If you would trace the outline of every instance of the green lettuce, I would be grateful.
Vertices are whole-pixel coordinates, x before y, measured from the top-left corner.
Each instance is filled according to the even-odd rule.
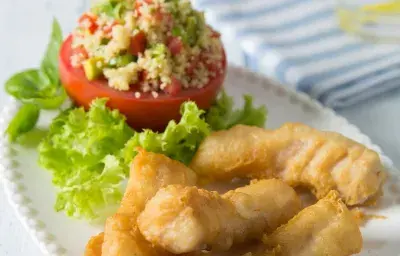
[[[174,159],[188,164],[201,142],[210,133],[210,128],[203,118],[204,111],[199,109],[195,103],[187,102],[182,105],[182,117],[179,123],[171,120],[164,133],[156,133],[150,130],[145,130],[139,133],[132,130],[126,124],[125,117],[116,110],[111,111],[106,106],[107,99],[98,99],[93,101],[88,112],[85,112],[83,108],[74,108],[65,111],[52,121],[47,137],[39,144],[39,162],[41,166],[52,172],[54,185],[58,188],[58,192],[55,207],[55,211],[65,211],[67,216],[92,220],[100,216],[105,207],[118,203],[122,196],[123,190],[123,183],[128,176],[129,164],[136,154],[136,147],[140,146],[149,151],[165,154]]]
[[[223,90],[222,92],[211,108],[208,110],[206,117],[206,122],[210,125],[211,129],[215,131],[229,129],[236,125],[240,124],[253,126],[264,127],[266,121],[267,115],[267,110],[265,106],[255,107],[253,103],[253,98],[249,95],[244,95],[244,107],[241,109],[234,109],[234,103],[233,98],[228,96]]]
[[[187,102],[182,105],[181,110],[182,117],[179,123],[171,120],[163,133],[157,133],[150,130],[145,130],[140,133],[136,133],[128,142],[123,152],[123,155],[126,162],[130,161],[136,154],[135,148],[139,146],[147,150],[152,152],[165,154],[171,158],[182,162],[186,164],[189,164],[198,147],[203,140],[211,131],[209,126],[205,121],[203,117],[204,111],[198,108],[194,102]]]
[[[65,111],[53,120],[46,138],[39,144],[39,165],[52,172],[54,185],[58,188],[55,210],[65,212],[67,216],[92,220],[100,217],[105,207],[117,204],[121,199],[123,192],[123,185],[129,174],[129,164],[135,156],[137,147],[141,147],[149,151],[164,154],[178,161],[189,164],[202,141],[214,130],[226,129],[238,124],[263,126],[266,118],[266,111],[264,107],[254,108],[251,97],[245,95],[245,104],[242,110],[233,110],[233,100],[224,93],[207,112],[198,108],[194,102],[189,101],[182,104],[181,109],[182,119],[177,123],[171,120],[163,133],[159,133],[148,130],[137,132],[133,131],[125,122],[125,117],[116,110],[111,110],[106,107],[107,99],[98,99],[93,101],[88,112],[81,108],[72,108]]]
[[[121,184],[127,177],[127,167],[116,154],[121,150],[134,133],[125,122],[125,117],[116,110],[111,111],[105,106],[107,99],[93,100],[89,111],[85,112],[83,108],[75,108],[64,111],[52,122],[48,134],[38,147],[39,155],[39,165],[52,172],[54,185],[58,188],[58,192],[55,207],[55,211],[65,211],[68,216],[72,217],[92,219],[98,217],[98,211],[105,206],[117,203],[121,197]]]

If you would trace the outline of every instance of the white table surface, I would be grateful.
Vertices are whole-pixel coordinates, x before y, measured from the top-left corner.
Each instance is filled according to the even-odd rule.
[[[16,71],[37,66],[39,63],[46,45],[50,29],[52,17],[58,18],[65,33],[71,31],[79,14],[86,8],[89,1],[75,0],[14,0],[12,1],[0,1],[0,33],[1,37],[0,50],[0,84],[4,84],[5,80]],[[368,102],[338,111],[356,125],[376,143],[380,145],[388,156],[392,158],[396,165],[400,167],[400,89]],[[0,256],[22,256],[26,255],[33,256],[42,255],[38,248],[32,241],[14,215],[13,211],[9,206],[2,188],[0,188]],[[235,44],[231,40],[226,40],[226,45],[230,62],[241,65],[243,61]],[[8,98],[2,89],[0,92],[0,109],[7,104]]]

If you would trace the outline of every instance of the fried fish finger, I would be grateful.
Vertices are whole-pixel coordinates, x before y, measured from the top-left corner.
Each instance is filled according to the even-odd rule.
[[[147,201],[155,195],[159,188],[172,184],[178,184],[192,186],[196,184],[196,174],[184,165],[161,154],[150,153],[140,149],[138,154],[134,159],[131,166],[130,176],[126,190],[117,213],[107,219],[104,234],[104,241],[102,245],[102,249],[99,255],[108,256],[129,256],[135,255],[146,256],[169,255],[168,253],[153,247],[151,244],[144,239],[137,227],[137,217],[144,208]],[[88,255],[93,255],[94,247],[95,243],[89,243],[85,251],[93,253]]]
[[[276,179],[256,181],[249,185],[229,192],[223,195],[194,187],[188,187],[172,185],[162,189],[149,201],[138,219],[138,227],[146,239],[170,252],[178,254],[191,252],[202,249],[205,245],[213,250],[227,250],[235,243],[240,243],[253,238],[260,238],[264,232],[271,232],[294,216],[301,208],[300,200],[293,189],[282,181]]]
[[[84,255],[87,256],[98,256],[102,255],[102,247],[104,240],[104,232],[102,232],[97,235],[92,237],[87,244],[85,250]]]
[[[281,226],[271,234],[265,234],[261,242],[253,243],[231,249],[225,253],[199,252],[195,256],[323,256],[347,256],[359,253],[361,251],[363,243],[361,233],[356,220],[339,197],[337,191],[331,191],[326,197],[320,200],[315,204],[304,209],[300,212],[286,224]]]
[[[265,245],[273,249],[268,253],[263,256],[269,255],[284,256],[347,256],[359,253],[361,251],[363,242],[359,227],[355,219],[351,213],[339,198],[337,192],[331,191],[326,197],[318,201],[315,205],[305,208],[286,224],[280,227],[270,235],[266,235],[263,239]]]
[[[342,198],[347,205],[355,205],[362,204],[379,194],[386,177],[386,173],[377,153],[356,142],[337,133],[320,131],[299,123],[288,123],[276,130],[267,130],[257,127],[238,125],[229,130],[216,132],[207,137],[200,146],[190,166],[197,174],[207,180],[228,180],[235,177],[265,178],[280,178],[292,186],[299,186],[308,187],[320,199],[327,195],[331,190],[338,190]]]

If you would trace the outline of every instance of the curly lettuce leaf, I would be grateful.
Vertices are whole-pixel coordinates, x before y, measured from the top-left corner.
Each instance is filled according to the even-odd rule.
[[[266,118],[266,112],[265,107],[254,108],[251,97],[245,95],[245,104],[243,109],[233,110],[233,99],[223,93],[211,109],[207,112],[198,108],[194,102],[186,102],[182,104],[181,109],[182,119],[178,122],[170,121],[164,132],[159,133],[148,130],[141,132],[136,132],[129,128],[125,121],[125,117],[116,110],[111,110],[106,107],[107,99],[98,99],[92,102],[89,112],[85,112],[83,108],[72,108],[61,113],[51,124],[49,133],[39,146],[39,164],[53,173],[53,184],[58,188],[57,200],[55,204],[55,211],[64,211],[67,216],[83,219],[93,220],[99,218],[106,207],[116,205],[122,197],[123,185],[128,176],[129,163],[135,158],[137,146],[152,152],[164,154],[178,161],[189,164],[197,149],[206,136],[213,130],[227,129],[237,124],[242,124],[263,126]]]
[[[210,132],[210,128],[203,118],[204,111],[198,108],[194,102],[184,102],[181,108],[182,117],[179,123],[171,120],[163,133],[157,133],[150,130],[145,130],[140,133],[136,133],[128,142],[123,152],[123,156],[126,162],[130,162],[136,154],[135,147],[141,147],[152,152],[164,154],[175,160],[188,164],[194,155],[198,147],[202,141]]]
[[[128,177],[129,164],[136,154],[135,150],[139,146],[149,151],[164,154],[176,160],[188,164],[201,142],[209,133],[210,129],[203,117],[204,111],[199,109],[195,103],[187,102],[182,105],[182,117],[179,123],[171,121],[163,133],[157,133],[150,130],[146,130],[140,133],[136,133],[128,127],[125,121],[125,117],[116,110],[111,111],[105,106],[107,99],[99,99],[92,102],[89,112],[85,112],[83,108],[72,108],[61,113],[51,124],[49,133],[39,146],[39,162],[41,166],[53,173],[53,183],[58,189],[57,199],[55,205],[55,211],[64,211],[70,217],[93,220],[101,216],[104,208],[118,203],[122,196],[122,184]]]
[[[68,216],[79,218],[94,219],[98,217],[98,213],[106,206],[117,203],[122,196],[121,183],[126,179],[129,167],[120,161],[119,152],[134,133],[125,122],[125,117],[116,110],[111,111],[106,106],[107,99],[98,99],[92,102],[89,112],[85,112],[83,108],[77,108],[66,110],[53,120],[48,134],[38,147],[39,155],[39,165],[52,172],[54,184],[58,189],[55,211],[65,211]]]
[[[267,110],[265,106],[255,107],[253,103],[253,98],[249,95],[244,95],[244,105],[242,109],[234,109],[234,102],[232,97],[230,97],[223,91],[213,105],[208,111],[206,115],[206,122],[210,125],[212,130],[216,131],[221,130],[228,129],[236,125],[240,124],[253,126],[264,127],[267,117]]]

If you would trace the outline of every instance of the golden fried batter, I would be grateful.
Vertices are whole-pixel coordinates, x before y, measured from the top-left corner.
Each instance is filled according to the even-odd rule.
[[[347,208],[340,198],[336,191],[331,191],[326,197],[320,200],[315,204],[304,209],[293,218],[286,224],[281,226],[271,234],[264,235],[262,242],[236,247],[224,253],[202,252],[198,252],[195,256],[323,256],[347,256],[359,253],[362,248],[362,239],[359,227],[351,212]]]
[[[251,238],[260,238],[264,232],[271,232],[294,216],[301,208],[300,200],[293,189],[282,181],[275,179],[257,181],[244,187],[228,192],[222,196],[216,192],[200,189],[196,187],[187,187],[176,185],[172,185],[162,189],[149,201],[137,220],[139,228],[146,239],[170,252],[177,254],[192,252],[201,249],[206,246],[216,250],[227,250],[235,243],[241,243]]]
[[[102,255],[102,247],[104,239],[104,233],[102,232],[97,235],[92,237],[87,244],[86,247],[84,255],[87,256],[98,256]]]
[[[184,165],[161,154],[150,153],[140,149],[138,154],[134,159],[131,166],[130,177],[128,183],[127,188],[122,200],[121,205],[116,214],[108,218],[105,225],[104,240],[102,247],[102,252],[96,255],[111,256],[133,256],[137,255],[144,256],[169,255],[166,252],[157,250],[148,242],[143,237],[139,231],[136,223],[137,217],[144,208],[147,201],[155,195],[159,188],[172,184],[179,184],[192,186],[196,184],[196,177],[195,173]],[[98,251],[98,243],[88,243],[85,253]],[[96,254],[85,254],[94,256]]]
[[[271,255],[284,256],[317,256],[321,255],[330,256],[347,256],[359,253],[361,251],[363,242],[359,227],[353,215],[341,201],[337,192],[331,191],[327,196],[319,201],[314,205],[308,207],[303,210],[286,224],[280,227],[272,235],[266,235],[263,239],[264,243],[275,252]]]
[[[280,178],[292,186],[304,186],[310,188],[319,199],[327,195],[330,190],[338,190],[345,203],[349,205],[355,205],[362,204],[378,193],[386,177],[386,173],[382,165],[378,154],[362,145],[337,133],[319,131],[305,125],[296,123],[288,123],[276,130],[267,130],[257,127],[238,125],[229,130],[216,132],[207,137],[201,145],[190,166],[197,174],[208,180],[228,180],[235,177],[266,178]]]

